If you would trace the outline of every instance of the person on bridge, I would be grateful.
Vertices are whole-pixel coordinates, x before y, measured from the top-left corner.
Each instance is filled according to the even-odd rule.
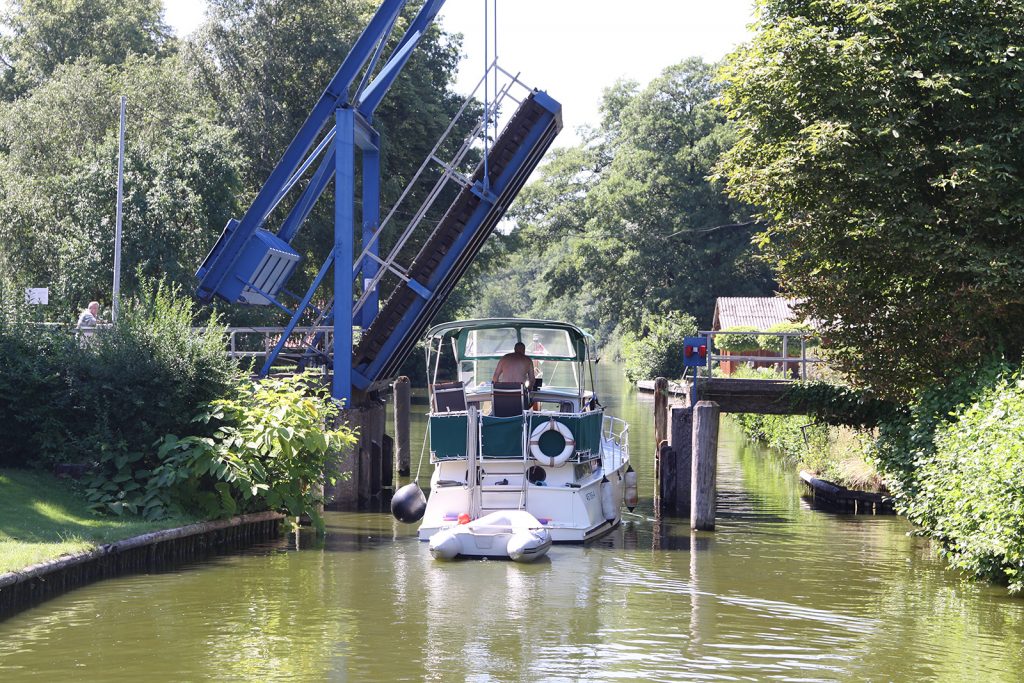
[[[100,305],[98,301],[93,301],[88,304],[87,308],[82,311],[79,317],[77,325],[78,330],[86,329],[91,330],[97,326]]]
[[[499,360],[492,377],[492,382],[513,382],[522,384],[531,389],[533,388],[536,379],[532,360],[525,354],[526,346],[521,342],[516,342],[513,352],[507,353]]]

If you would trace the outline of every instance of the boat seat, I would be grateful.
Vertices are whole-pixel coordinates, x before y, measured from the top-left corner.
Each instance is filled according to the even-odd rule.
[[[434,412],[458,412],[467,410],[467,404],[464,383],[460,381],[433,384],[431,388],[431,394]]]
[[[523,385],[517,382],[496,382],[492,384],[493,398],[492,415],[496,417],[513,417],[522,415],[525,407]]]

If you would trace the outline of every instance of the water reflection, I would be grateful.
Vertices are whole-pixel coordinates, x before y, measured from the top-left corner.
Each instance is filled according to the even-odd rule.
[[[636,402],[608,365],[601,365],[604,402],[633,423],[633,452],[643,491],[641,505],[611,534],[588,546],[554,546],[545,562],[529,565],[492,561],[435,562],[410,528],[383,514],[327,514],[328,537],[320,544],[307,535],[292,537],[239,554],[156,575],[123,578],[88,586],[0,623],[0,681],[222,681],[367,681],[784,680],[956,680],[1019,681],[1024,670],[1024,604],[995,588],[958,581],[900,518],[843,516],[810,511],[800,502],[801,487],[789,468],[747,444],[725,423],[719,462],[720,512],[716,532],[692,534],[686,519],[656,518],[651,507],[653,442],[649,406]]]

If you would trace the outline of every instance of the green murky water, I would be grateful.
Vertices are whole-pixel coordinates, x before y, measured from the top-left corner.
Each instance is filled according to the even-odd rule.
[[[557,546],[535,566],[491,561],[434,562],[412,529],[383,514],[330,514],[328,538],[317,547],[308,535],[270,545],[161,574],[127,577],[91,585],[0,622],[0,681],[418,681],[734,680],[1017,681],[1024,679],[1024,600],[1006,597],[1000,589],[959,581],[900,518],[840,516],[809,510],[792,470],[745,443],[732,426],[724,424],[720,453],[718,530],[691,536],[686,520],[654,520],[651,505],[652,416],[650,400],[628,392],[614,366],[601,366],[605,403],[632,423],[633,459],[641,476],[641,507],[614,533],[589,546]]]

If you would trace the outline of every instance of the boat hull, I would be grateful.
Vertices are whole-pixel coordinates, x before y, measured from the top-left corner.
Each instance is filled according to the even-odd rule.
[[[554,543],[584,543],[604,535],[620,523],[624,476],[628,462],[622,462],[618,468],[607,472],[600,468],[580,480],[574,480],[570,464],[559,468],[568,472],[551,472],[541,484],[524,481],[528,468],[537,466],[536,461],[511,460],[507,461],[488,461],[484,466],[481,516],[499,510],[523,510],[531,514],[550,534]],[[467,468],[464,462],[437,462],[431,484],[431,491],[418,535],[421,540],[428,541],[436,534],[456,525],[460,514],[471,513],[473,499],[471,487],[465,483]],[[610,496],[616,503],[611,519],[602,505],[603,487],[610,487]],[[495,480],[508,483],[494,485]]]

